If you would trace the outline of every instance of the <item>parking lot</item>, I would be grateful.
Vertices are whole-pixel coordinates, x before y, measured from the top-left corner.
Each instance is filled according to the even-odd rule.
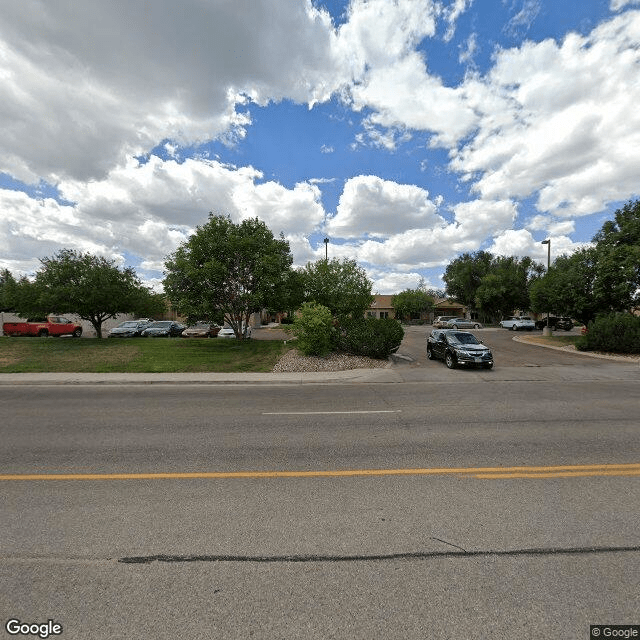
[[[585,359],[584,355],[552,349],[548,349],[514,340],[514,338],[523,338],[541,335],[541,331],[534,331],[514,332],[500,328],[488,328],[467,330],[492,349],[496,368],[503,367],[536,367],[548,365],[567,365],[584,364]],[[426,355],[426,340],[432,329],[430,325],[405,326],[405,336],[398,353],[409,358],[403,362],[411,366],[444,367],[443,363],[439,361],[428,361]],[[595,367],[612,362],[593,358],[589,358],[589,363]],[[555,335],[578,335],[580,331],[577,327],[570,332],[560,331]]]

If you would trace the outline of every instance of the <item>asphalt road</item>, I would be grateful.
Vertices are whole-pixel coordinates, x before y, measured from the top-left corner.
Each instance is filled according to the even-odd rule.
[[[526,331],[516,332],[498,328],[464,330],[470,332],[492,349],[496,363],[496,367],[517,367],[548,366],[552,364],[556,366],[584,365],[586,356],[569,352],[553,351],[553,356],[548,349],[515,341],[514,339],[539,336],[543,333],[538,330],[530,332]],[[426,325],[404,327],[406,333],[399,353],[410,356],[415,364],[429,366],[433,365],[426,358],[426,340],[433,327]],[[609,364],[607,361],[589,358],[588,362],[590,367],[598,367]],[[558,336],[573,335],[579,335],[579,329],[575,328],[570,332],[560,331],[553,333]]]
[[[589,623],[640,624],[640,425],[640,368],[519,344],[497,331],[485,330],[498,364],[492,372],[449,371],[440,363],[414,361],[401,384],[38,386],[0,386],[0,615],[6,620],[61,623],[64,638],[589,638]],[[443,380],[411,382],[411,371],[440,366]],[[69,474],[73,479],[44,479],[41,474]],[[536,376],[512,376],[519,366]],[[25,474],[40,474],[37,480],[17,479]]]

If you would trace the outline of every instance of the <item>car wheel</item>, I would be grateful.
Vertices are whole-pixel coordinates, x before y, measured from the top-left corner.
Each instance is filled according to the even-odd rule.
[[[42,337],[45,338],[49,336],[49,334],[47,330],[45,329],[39,330],[38,337]]]
[[[447,353],[445,356],[445,363],[448,369],[453,369],[456,367],[456,363],[454,358],[451,353]]]
[[[431,348],[427,347],[427,359],[431,360],[435,359],[434,358]]]
[[[475,325],[474,323],[474,329],[479,329],[480,327],[480,325],[476,323]]]
[[[78,328],[72,333],[73,337],[77,338],[81,337],[82,333],[82,329]]]
[[[489,370],[493,368],[493,363],[487,363],[482,366],[486,369],[490,369]]]
[[[453,326],[452,324],[452,328],[455,330],[458,330],[458,325],[454,324]]]
[[[516,324],[512,325],[511,329],[514,331],[517,331],[518,329],[516,325],[514,325]]]

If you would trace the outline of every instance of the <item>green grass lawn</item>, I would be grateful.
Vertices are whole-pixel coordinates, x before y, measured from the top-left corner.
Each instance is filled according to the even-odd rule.
[[[573,335],[555,335],[549,336],[544,338],[550,342],[548,343],[557,346],[565,346],[571,344],[575,344],[579,340],[581,336]]]
[[[280,358],[291,346],[280,340],[252,340],[242,341],[232,340],[168,338],[101,339],[93,338],[38,338],[0,337],[0,373],[45,372],[259,372],[269,372]]]

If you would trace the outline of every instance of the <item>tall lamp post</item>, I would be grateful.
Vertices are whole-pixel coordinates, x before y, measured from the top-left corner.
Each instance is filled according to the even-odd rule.
[[[328,263],[328,248],[329,238],[327,237],[325,237],[323,241],[325,245],[325,259]]]
[[[549,272],[550,264],[550,258],[551,242],[550,238],[549,238],[541,242],[541,244],[546,245],[548,249],[547,264],[547,273]],[[548,336],[552,335],[552,330],[549,324],[549,319],[550,313],[547,309],[547,321],[546,325],[543,329],[543,335]]]

